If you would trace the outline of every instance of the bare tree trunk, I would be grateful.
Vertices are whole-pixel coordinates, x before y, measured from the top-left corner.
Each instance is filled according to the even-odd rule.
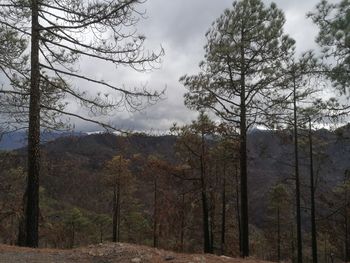
[[[204,247],[204,253],[211,253],[210,230],[209,229],[209,215],[208,208],[207,199],[206,195],[204,191],[202,191],[202,203],[203,217],[203,221]]]
[[[349,257],[349,230],[348,221],[347,208],[345,208],[345,216],[344,221],[345,229],[344,233],[345,237],[344,242],[345,242],[344,246],[345,254],[344,260],[345,262],[349,262],[350,258]]]
[[[213,204],[213,198],[210,199],[211,202],[209,206],[209,224],[210,230],[209,228],[210,234],[210,253],[214,253],[214,237],[215,219],[215,208]]]
[[[313,148],[312,133],[311,120],[309,117],[309,142],[310,152],[309,150],[310,156],[310,180],[311,200],[311,222],[312,242],[312,251],[313,263],[317,263],[318,262],[317,243],[317,231],[316,227],[315,208],[315,192],[314,179],[313,158]]]
[[[181,229],[180,238],[181,248],[181,252],[185,251],[184,250],[184,233],[185,217],[185,194],[182,194],[182,204],[181,221]]]
[[[324,262],[327,263],[328,263],[327,250],[327,239],[325,236],[324,243]]]
[[[296,211],[297,233],[297,259],[298,263],[302,263],[303,259],[302,252],[302,243],[301,222],[301,215],[300,194],[300,188],[299,167],[298,146],[298,126],[297,115],[296,94],[296,89],[295,76],[293,76],[293,100],[294,108],[293,112],[294,114],[294,139],[295,161],[295,175],[296,197]]]
[[[241,190],[241,213],[242,235],[242,257],[249,257],[249,229],[248,206],[248,197],[247,174],[247,135],[246,112],[246,98],[245,75],[245,67],[244,69],[245,61],[245,54],[243,45],[241,51],[241,63],[242,67],[241,72],[240,86],[241,90],[240,97],[240,156]],[[241,32],[242,42],[244,42],[244,31]]]
[[[157,224],[158,226],[157,218],[158,214],[157,216],[157,179],[155,176],[154,183],[154,204],[153,221],[153,247],[157,247],[158,245],[158,239],[157,234],[158,236],[157,229]]]
[[[201,137],[202,141],[202,150],[200,158],[200,167],[201,187],[201,193],[203,217],[203,225],[204,245],[204,253],[211,253],[212,248],[211,243],[210,235],[209,214],[208,203],[206,191],[205,177],[204,156],[204,136],[203,132]]]
[[[112,240],[113,242],[117,242],[117,217],[118,219],[117,211],[118,213],[117,204],[117,182],[115,182],[113,189],[113,222],[112,221],[113,227],[113,235]]]
[[[280,209],[278,206],[277,211],[277,259],[279,263],[281,260],[281,242],[280,225]]]
[[[40,25],[38,20],[39,6],[38,0],[31,0],[32,21],[31,44],[31,73],[30,94],[29,117],[28,144],[28,168],[27,191],[26,222],[26,245],[30,247],[38,247],[39,239],[38,230],[39,232],[39,191],[40,157],[40,79],[39,56]]]
[[[242,235],[241,224],[240,207],[240,202],[239,195],[240,197],[239,188],[238,171],[238,169],[236,165],[235,168],[235,176],[236,194],[236,218],[238,226],[239,245],[240,256],[242,253]]]
[[[291,245],[292,261],[293,263],[296,262],[295,251],[295,245],[294,230],[294,226],[291,232],[292,233],[291,240]]]
[[[72,231],[71,244],[70,248],[73,248],[75,244],[75,224],[73,221],[72,226]]]
[[[350,260],[350,249],[349,244],[350,246],[349,237],[349,226],[348,209],[349,205],[348,196],[348,189],[346,189],[345,192],[345,204],[344,211],[344,225],[345,229],[344,234],[344,256],[344,260],[345,262],[349,262]],[[345,174],[345,183],[348,179],[346,175]]]
[[[120,212],[121,208],[120,209],[121,204],[120,195],[120,181],[117,186],[117,198],[116,202],[117,214],[117,242],[120,242],[120,226],[121,216]]]
[[[225,253],[225,242],[226,224],[226,186],[225,169],[225,165],[224,168],[224,175],[222,189],[222,211],[221,230],[221,255],[224,255]]]

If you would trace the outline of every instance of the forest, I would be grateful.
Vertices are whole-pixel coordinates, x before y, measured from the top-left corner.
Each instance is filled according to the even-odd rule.
[[[208,28],[202,61],[197,61],[197,72],[178,76],[178,85],[184,88],[183,102],[187,109],[196,113],[197,118],[187,123],[174,123],[161,133],[126,129],[113,122],[110,116],[124,112],[135,113],[171,99],[166,89],[153,89],[143,85],[129,87],[81,70],[80,63],[105,63],[143,74],[158,70],[167,56],[167,49],[147,50],[147,37],[135,30],[145,19],[144,0],[0,0],[0,142],[11,134],[24,134],[25,146],[12,150],[0,150],[0,243],[33,248],[69,249],[108,242],[137,244],[185,253],[201,253],[282,262],[350,262],[350,128],[349,119],[350,1],[330,2],[323,0],[305,14],[318,30],[315,42],[317,49],[297,53],[295,40],[285,33],[286,15],[276,4],[260,0],[235,0]],[[94,133],[75,133],[79,122],[97,125],[102,130]],[[43,140],[44,133],[55,133],[54,140]]]

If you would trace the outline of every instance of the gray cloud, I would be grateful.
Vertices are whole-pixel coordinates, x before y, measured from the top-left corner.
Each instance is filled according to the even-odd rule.
[[[187,123],[197,115],[189,110],[183,105],[183,95],[185,90],[178,81],[179,77],[185,74],[195,74],[198,70],[198,64],[204,56],[205,34],[211,24],[225,9],[231,7],[233,0],[148,0],[144,5],[140,6],[140,10],[146,10],[148,18],[139,22],[138,30],[147,37],[146,48],[152,50],[159,50],[161,45],[165,50],[165,54],[161,68],[150,73],[140,73],[124,67],[116,68],[101,62],[82,61],[80,67],[81,71],[90,76],[107,81],[119,86],[123,85],[132,87],[146,85],[149,89],[160,90],[167,88],[166,95],[167,99],[141,112],[134,113],[116,112],[106,119],[121,128],[141,130],[166,130],[174,122]],[[297,49],[299,53],[316,47],[314,40],[317,33],[317,29],[310,20],[306,18],[306,13],[313,10],[319,0],[275,0],[277,6],[283,9],[286,15],[286,21],[285,31],[297,41]],[[82,81],[75,82],[71,83],[83,90],[88,90],[92,93],[96,92],[96,86]],[[99,128],[91,124],[73,120],[77,130],[95,130]],[[78,113],[83,113],[79,107],[71,103],[70,109]],[[271,1],[265,0],[268,5]],[[108,91],[102,88],[102,92]],[[336,0],[330,2],[337,2]]]
[[[134,80],[146,81],[150,88],[162,89],[166,84],[167,88],[167,100],[147,109],[143,113],[131,114],[128,118],[117,116],[112,119],[118,125],[138,129],[168,129],[172,122],[187,123],[197,115],[189,110],[183,105],[183,95],[185,90],[178,81],[179,77],[185,74],[193,74],[198,72],[198,64],[203,58],[204,53],[203,48],[206,42],[204,36],[213,21],[222,13],[225,8],[230,8],[232,4],[231,0],[214,1],[210,0],[150,0],[143,6],[147,11],[148,20],[141,21],[139,30],[147,36],[149,48],[157,48],[161,44],[166,52],[161,69],[141,76],[133,73],[131,75],[125,74],[125,81],[129,82],[128,77]],[[285,31],[297,41],[297,52],[299,53],[316,47],[314,40],[317,33],[317,29],[310,20],[306,18],[306,13],[314,9],[319,0],[296,1],[276,0],[276,4],[286,12],[286,24]],[[265,1],[267,5],[272,1]]]

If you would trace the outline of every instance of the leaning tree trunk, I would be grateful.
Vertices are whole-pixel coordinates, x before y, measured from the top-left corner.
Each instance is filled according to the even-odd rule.
[[[302,244],[301,223],[301,215],[300,194],[300,188],[299,167],[298,146],[298,126],[297,115],[296,94],[296,88],[295,77],[293,75],[293,103],[294,109],[293,107],[294,121],[294,141],[295,173],[296,198],[296,211],[297,233],[297,259],[298,263],[302,263]]]
[[[40,157],[40,79],[39,56],[39,47],[40,29],[38,17],[39,17],[39,5],[38,0],[32,0],[31,3],[32,15],[31,50],[31,71],[30,94],[29,117],[28,144],[28,167],[27,190],[26,221],[26,245],[30,247],[38,247],[39,239],[38,231],[39,225],[39,191]]]

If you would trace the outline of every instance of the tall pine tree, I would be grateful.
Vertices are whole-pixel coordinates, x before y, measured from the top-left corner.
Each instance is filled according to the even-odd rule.
[[[289,57],[294,45],[294,41],[282,33],[285,19],[282,11],[273,4],[267,7],[259,0],[234,1],[232,8],[226,10],[214,23],[206,35],[208,42],[205,48],[205,59],[200,64],[201,71],[198,75],[188,76],[183,76],[180,80],[189,91],[185,96],[187,106],[198,109],[209,108],[224,120],[234,124],[240,132],[240,166],[241,188],[241,214],[242,230],[241,257],[249,257],[249,237],[247,167],[247,130],[257,123],[262,123],[267,110],[274,105],[269,96],[276,91],[277,84],[282,74],[281,67]]]

